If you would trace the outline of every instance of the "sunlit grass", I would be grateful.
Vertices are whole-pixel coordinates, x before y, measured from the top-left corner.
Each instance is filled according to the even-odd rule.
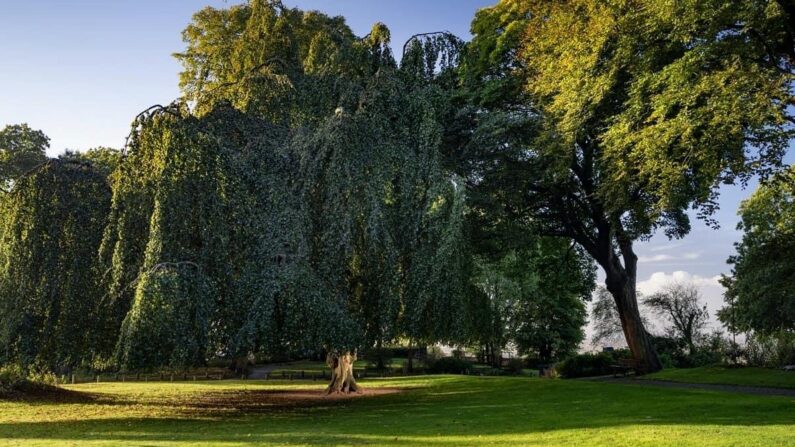
[[[177,446],[302,445],[325,444],[350,445],[579,445],[631,446],[644,445],[790,445],[795,442],[795,399],[573,381],[499,377],[420,376],[407,378],[366,380],[362,382],[371,395],[350,400],[318,399],[297,406],[259,405],[259,398],[270,392],[308,392],[317,397],[326,384],[318,382],[235,381],[83,384],[65,387],[80,393],[77,400],[58,402],[0,402],[0,445],[118,445]],[[403,393],[375,395],[379,388],[402,388]]]

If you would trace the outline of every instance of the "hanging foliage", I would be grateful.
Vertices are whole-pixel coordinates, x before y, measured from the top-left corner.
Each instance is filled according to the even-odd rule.
[[[13,191],[4,198],[0,231],[0,363],[16,362],[25,367],[35,365],[53,370],[60,370],[92,362],[102,343],[97,328],[102,318],[101,305],[102,293],[98,285],[97,251],[106,221],[111,193],[103,175],[86,163],[50,160],[18,181]]]
[[[160,366],[185,367],[203,363],[207,355],[209,327],[214,305],[214,291],[198,265],[189,262],[158,264],[142,275],[136,287],[135,300],[121,327],[119,342],[119,364],[132,369]]]

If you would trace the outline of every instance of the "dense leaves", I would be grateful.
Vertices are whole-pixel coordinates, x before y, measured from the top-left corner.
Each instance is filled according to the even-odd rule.
[[[186,98],[196,101],[196,115],[180,104],[152,109],[137,117],[123,163],[116,174],[112,214],[100,255],[109,272],[105,282],[113,299],[117,326],[124,319],[118,351],[119,363],[130,368],[169,364],[176,366],[199,363],[208,355],[242,356],[254,352],[277,358],[309,354],[320,349],[341,350],[368,347],[405,336],[425,342],[462,340],[466,257],[463,235],[464,189],[459,179],[441,167],[442,116],[447,110],[445,87],[451,75],[453,52],[461,42],[449,37],[415,37],[405,52],[415,58],[398,69],[387,46],[390,33],[380,24],[364,39],[354,39],[341,20],[285,8],[276,2],[252,2],[245,6],[199,12],[185,34],[190,50],[179,56],[187,66],[182,79]],[[290,63],[273,68],[280,73],[254,80],[247,69],[224,71],[253,57],[256,66],[273,57]],[[196,308],[186,307],[183,314],[151,314],[156,308],[181,308],[196,291],[186,286],[190,277],[206,285]],[[186,321],[207,333],[191,335],[190,349],[176,345]],[[318,47],[330,36],[345,50],[318,66],[330,53]],[[230,53],[211,44],[217,31],[236,49]],[[213,58],[208,79],[196,79],[198,66]],[[161,265],[195,265],[195,270],[162,270]],[[157,333],[163,343],[148,344],[148,333]],[[218,79],[226,80],[210,87],[203,82]],[[238,31],[250,37],[235,41]]]
[[[792,260],[792,254],[795,249],[795,170],[791,169],[787,173],[761,186],[750,198],[743,202],[740,211],[741,221],[738,228],[744,232],[741,242],[736,245],[737,253],[728,260],[733,266],[731,276],[724,276],[722,283],[727,287],[726,296],[727,306],[720,311],[719,318],[735,332],[752,330],[769,335],[782,331],[795,331],[795,264]]]
[[[589,300],[593,287],[595,274],[591,260],[578,250],[568,246],[563,239],[542,238],[526,248],[511,251],[501,259],[495,262],[479,261],[475,281],[482,291],[485,303],[482,313],[477,316],[478,326],[475,340],[490,361],[498,366],[499,354],[509,344],[515,347],[522,356],[526,354],[545,362],[563,358],[575,351],[584,337],[583,328],[586,318],[585,301]]]
[[[0,131],[0,191],[5,192],[9,191],[16,180],[34,168],[48,160],[45,153],[49,145],[49,139],[42,131],[32,129],[25,123],[17,125],[9,125]]]
[[[483,208],[500,212],[512,221],[529,222],[543,234],[570,237],[586,250],[605,270],[607,288],[615,298],[631,351],[647,371],[660,368],[638,313],[635,289],[637,262],[632,243],[662,229],[671,237],[682,237],[691,227],[685,210],[697,206],[705,217],[713,213],[719,183],[746,180],[756,173],[766,175],[780,167],[782,155],[793,136],[792,98],[793,12],[790,2],[729,2],[600,1],[582,0],[559,2],[506,0],[478,12],[471,28],[475,34],[463,66],[463,78],[472,107],[459,118],[475,127],[469,138],[463,138],[461,164],[472,184],[484,192]]]
[[[97,329],[104,318],[103,293],[99,286],[100,273],[96,261],[96,254],[106,222],[110,200],[110,191],[104,177],[85,164],[52,160],[18,181],[14,189],[3,201],[3,220],[0,226],[0,362],[14,362],[25,366],[34,365],[51,370],[68,368],[91,362],[94,357],[101,354],[102,338]]]

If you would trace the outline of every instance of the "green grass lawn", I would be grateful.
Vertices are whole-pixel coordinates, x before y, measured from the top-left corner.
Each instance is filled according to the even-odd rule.
[[[104,383],[65,386],[75,395],[53,401],[0,401],[0,445],[50,446],[79,445],[180,446],[305,445],[317,444],[406,446],[411,445],[579,445],[600,446],[679,445],[711,446],[716,445],[770,446],[795,444],[795,399],[692,390],[665,389],[604,383],[507,377],[426,376],[395,379],[362,381],[370,395],[344,400],[318,397],[324,385],[315,382],[225,381],[172,383]],[[272,400],[285,392],[308,393],[308,401],[292,406]],[[392,394],[374,395],[389,388],[403,390]]]
[[[643,378],[683,382],[717,384],[770,387],[795,389],[795,372],[775,369],[751,367],[735,368],[729,368],[721,366],[704,367],[683,369],[668,369],[642,377]]]

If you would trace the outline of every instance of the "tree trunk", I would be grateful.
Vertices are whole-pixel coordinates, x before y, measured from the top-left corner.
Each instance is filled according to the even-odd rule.
[[[624,247],[625,268],[613,258],[614,262],[603,265],[606,273],[606,285],[608,290],[614,298],[621,321],[626,341],[634,359],[637,363],[636,367],[638,374],[644,374],[659,371],[662,367],[650,337],[645,329],[638,309],[636,289],[636,265],[637,259],[631,249]]]
[[[409,342],[409,346],[407,350],[407,372],[409,373],[413,372],[413,362],[414,352]]]
[[[344,393],[361,392],[361,388],[357,385],[354,374],[353,365],[357,358],[355,353],[345,352],[341,354],[335,353],[329,353],[327,356],[327,364],[331,369],[331,381],[326,390],[327,394],[336,393]]]

